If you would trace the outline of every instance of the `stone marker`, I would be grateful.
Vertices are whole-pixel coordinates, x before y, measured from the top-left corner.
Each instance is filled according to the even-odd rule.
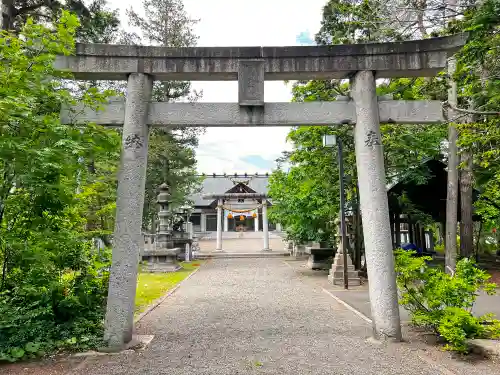
[[[335,222],[338,226],[337,237],[338,238],[337,245],[337,249],[334,260],[329,273],[328,279],[332,284],[337,285],[344,285],[344,256],[342,242],[342,238],[340,235],[341,231],[340,226],[340,220],[336,218]],[[357,286],[361,285],[361,280],[359,276],[359,272],[355,270],[352,260],[348,252],[346,253],[347,258],[348,282],[348,286]]]
[[[142,270],[149,272],[174,272],[180,269],[181,267],[177,259],[178,254],[181,252],[181,248],[172,248],[170,249],[157,249],[145,251],[142,256],[143,261],[148,262]]]
[[[334,253],[334,248],[326,248],[314,247],[306,246],[306,253],[309,254],[307,263],[307,267],[314,270],[328,270],[332,263],[331,259]]]

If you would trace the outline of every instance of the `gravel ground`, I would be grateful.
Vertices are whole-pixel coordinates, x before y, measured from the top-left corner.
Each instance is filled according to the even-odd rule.
[[[154,334],[155,338],[145,351],[110,356],[89,358],[84,366],[71,372],[76,375],[99,375],[128,374],[132,375],[181,374],[329,374],[384,375],[399,374],[418,375],[454,374],[409,344],[376,344],[367,339],[370,335],[370,326],[323,292],[321,286],[306,281],[280,259],[217,259],[203,266],[198,273],[184,283],[179,290],[143,320],[136,329],[141,334]]]

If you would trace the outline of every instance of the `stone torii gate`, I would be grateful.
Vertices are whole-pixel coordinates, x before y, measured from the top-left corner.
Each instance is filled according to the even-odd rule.
[[[56,68],[71,71],[78,80],[128,80],[126,102],[111,102],[103,112],[95,113],[84,108],[63,111],[62,120],[66,123],[93,121],[101,125],[123,126],[123,139],[118,188],[114,242],[105,327],[105,339],[111,348],[120,348],[132,339],[135,293],[140,249],[142,245],[141,228],[148,146],[148,130],[150,126],[279,126],[353,124],[363,226],[369,281],[369,289],[374,333],[375,337],[401,338],[400,323],[380,130],[380,122],[409,123],[421,124],[443,122],[441,102],[433,101],[377,101],[375,79],[380,78],[434,76],[446,66],[448,57],[466,43],[466,36],[461,34],[448,37],[403,42],[329,46],[176,48],[91,44],[77,44],[75,56],[57,56]],[[284,103],[264,103],[264,80],[334,79],[351,79],[351,99],[347,102]],[[153,80],[220,80],[237,80],[239,84],[239,103],[150,103]]]

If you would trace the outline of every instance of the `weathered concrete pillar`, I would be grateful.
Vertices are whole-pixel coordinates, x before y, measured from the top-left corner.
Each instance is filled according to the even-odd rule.
[[[391,241],[391,235],[384,163],[380,129],[378,107],[374,74],[370,71],[361,71],[354,76],[351,95],[354,100],[356,108],[357,123],[355,127],[355,146],[358,177],[365,249],[369,282],[369,289],[374,335],[378,338],[386,337],[401,340],[401,331],[393,253]]]
[[[272,250],[269,247],[269,234],[268,227],[267,206],[267,202],[264,198],[262,204],[262,210],[263,230],[263,236],[264,246],[263,250],[266,251]]]
[[[256,217],[254,219],[254,228],[255,232],[258,232],[259,230],[259,217],[258,208],[256,211],[257,216],[256,214]]]
[[[222,251],[222,207],[223,203],[221,199],[218,200],[217,211],[217,231],[216,250],[218,251]]]
[[[200,218],[200,231],[202,232],[206,232],[206,226],[207,218],[206,213],[201,213]]]
[[[186,250],[185,261],[192,261],[193,259],[193,255],[192,253],[193,249],[192,242],[193,244],[194,234],[194,227],[192,222],[187,222],[187,227],[188,239],[191,240],[191,243],[186,243]]]
[[[228,211],[224,210],[224,232],[228,232],[228,221],[227,212]]]
[[[152,86],[152,78],[146,74],[134,73],[129,76],[128,82],[120,168],[118,182],[115,226],[113,240],[112,262],[110,275],[105,324],[105,340],[110,348],[120,348],[132,339],[134,311],[139,255],[143,244],[141,232],[148,148],[148,129],[147,125],[148,105],[151,98]]]

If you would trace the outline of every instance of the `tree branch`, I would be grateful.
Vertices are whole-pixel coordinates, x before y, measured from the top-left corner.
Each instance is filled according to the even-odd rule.
[[[38,2],[29,6],[23,7],[24,8],[15,9],[13,16],[16,16],[22,14],[38,9],[43,6],[46,5],[46,1],[44,0],[42,0]]]
[[[443,107],[447,107],[450,108],[455,111],[467,114],[484,115],[493,115],[500,116],[500,111],[479,111],[464,109],[452,106],[446,101],[444,102],[443,103]]]

